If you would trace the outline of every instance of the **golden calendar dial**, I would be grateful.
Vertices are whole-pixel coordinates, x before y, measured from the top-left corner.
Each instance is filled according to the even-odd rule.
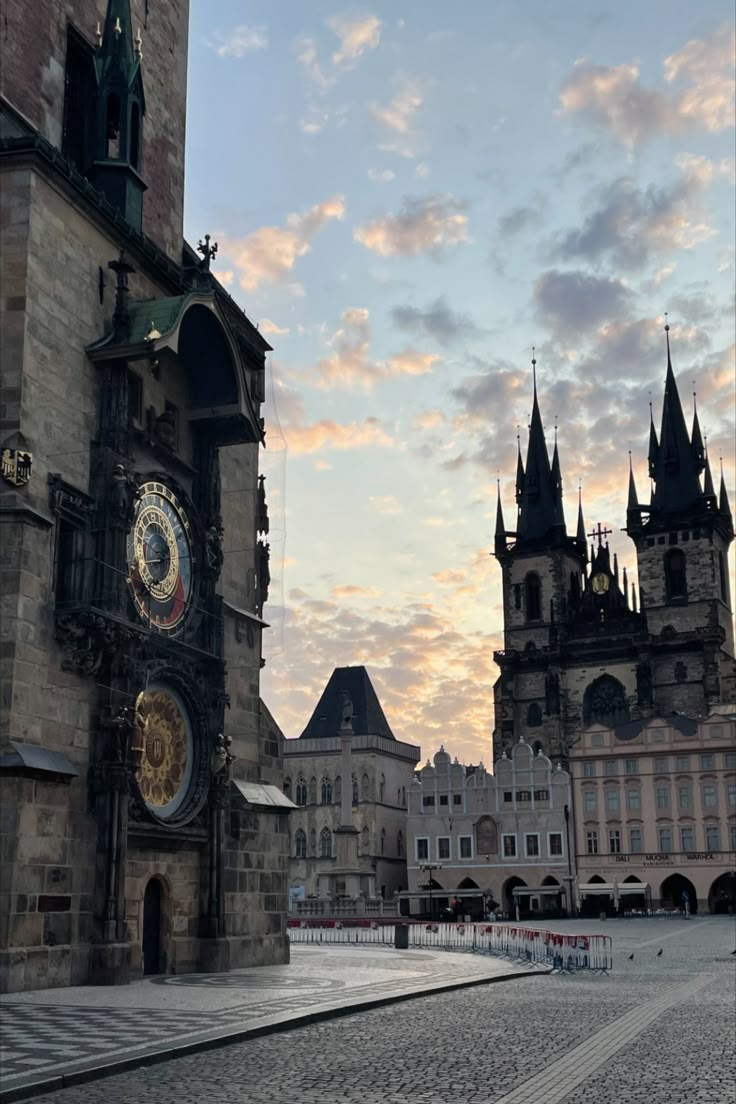
[[[192,779],[194,751],[191,719],[186,704],[176,690],[163,684],[153,683],[136,700],[137,734],[140,750],[140,759],[136,780],[141,797],[151,812],[159,819],[166,820],[178,811],[188,795]]]

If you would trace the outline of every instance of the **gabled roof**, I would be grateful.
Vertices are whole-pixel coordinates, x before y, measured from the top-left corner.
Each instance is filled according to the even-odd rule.
[[[299,739],[336,738],[339,734],[342,712],[342,692],[347,691],[353,706],[352,731],[357,735],[381,736],[391,740],[395,739],[381,706],[365,666],[335,668],[305,729]]]

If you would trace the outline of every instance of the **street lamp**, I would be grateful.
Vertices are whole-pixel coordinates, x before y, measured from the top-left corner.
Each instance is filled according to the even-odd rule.
[[[441,870],[443,866],[439,863],[429,863],[425,864],[421,864],[420,869],[429,874],[429,881],[426,886],[429,890],[429,906],[430,920],[433,919],[433,906],[432,897],[433,887],[432,872],[436,870]]]

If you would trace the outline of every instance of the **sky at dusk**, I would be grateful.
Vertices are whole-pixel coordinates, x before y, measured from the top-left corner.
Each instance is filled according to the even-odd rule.
[[[491,760],[493,650],[502,646],[500,569],[491,554],[499,478],[507,528],[513,529],[517,426],[525,450],[532,395],[531,348],[536,346],[540,403],[550,450],[557,421],[568,527],[574,528],[580,482],[588,530],[600,521],[613,531],[612,546],[635,578],[633,546],[624,533],[629,448],[642,501],[649,497],[646,461],[650,395],[658,425],[666,364],[662,314],[669,311],[673,363],[688,420],[694,384],[716,479],[720,454],[734,504],[734,32],[732,3],[714,0],[694,4],[461,0],[410,0],[355,7],[323,2],[191,2],[185,234],[193,242],[209,231],[220,243],[214,271],[273,346],[268,370],[267,447],[261,456],[271,515],[271,576],[261,694],[287,737],[300,735],[334,666],[366,664],[395,735],[433,754],[441,742],[463,761]]]

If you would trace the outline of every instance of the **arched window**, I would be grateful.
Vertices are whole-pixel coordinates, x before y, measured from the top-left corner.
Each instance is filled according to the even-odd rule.
[[[352,782],[352,805],[357,806],[359,802],[359,792],[357,779],[353,775]]]
[[[307,803],[307,787],[306,782],[303,777],[300,776],[297,781],[296,788],[296,804],[299,806],[305,806]]]
[[[364,827],[361,832],[360,842],[361,844],[361,853],[366,856],[369,852],[369,831],[367,827]]]
[[[385,785],[385,777],[383,774],[380,776],[379,789],[379,799],[382,803],[384,801]]]
[[[309,804],[317,804],[317,782],[315,777],[311,777],[309,785]]]
[[[583,711],[585,724],[598,723],[610,728],[629,720],[629,712],[624,689],[621,683],[610,675],[603,675],[588,686],[584,694]]]
[[[476,855],[494,855],[498,853],[498,833],[497,826],[492,817],[484,816],[479,819],[475,825],[475,831]]]
[[[720,550],[718,554],[720,593],[721,597],[725,604],[728,605],[728,578],[726,568],[724,553]]]
[[[324,777],[321,784],[321,804],[332,804],[332,786],[328,777]]]
[[[399,857],[403,857],[403,834],[400,830],[397,835],[397,853]]]
[[[287,777],[283,782],[283,791],[284,795],[290,798],[291,796],[291,780]]]
[[[542,725],[543,721],[541,708],[536,702],[529,705],[527,713],[527,725],[530,727],[538,727]]]
[[[111,94],[108,98],[106,108],[106,134],[107,146],[106,153],[108,159],[119,159],[120,155],[120,102],[119,97],[115,94]]]
[[[320,857],[325,858],[332,858],[332,831],[326,827],[320,832]]]
[[[361,784],[361,792],[362,800],[366,801],[369,799],[370,791],[370,782],[368,774],[364,773],[362,777]]]
[[[666,592],[667,601],[687,598],[686,579],[686,560],[684,552],[679,548],[672,548],[667,553],[664,560]]]
[[[385,852],[385,848],[386,832],[385,828],[382,828],[380,836],[380,852],[382,856]]]
[[[299,829],[295,835],[295,857],[298,859],[306,858],[307,852],[307,839],[306,834],[303,829]]]
[[[539,577],[536,573],[532,572],[527,575],[525,580],[526,618],[527,621],[533,621],[540,620],[542,615],[541,592],[541,583]]]
[[[139,105],[134,102],[131,109],[130,130],[130,162],[133,168],[137,170],[139,168],[140,152],[140,112]]]

